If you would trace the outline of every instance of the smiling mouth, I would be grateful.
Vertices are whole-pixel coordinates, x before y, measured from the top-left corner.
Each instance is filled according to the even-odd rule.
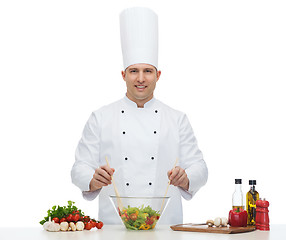
[[[140,89],[144,89],[148,86],[139,85],[135,85],[136,88]]]

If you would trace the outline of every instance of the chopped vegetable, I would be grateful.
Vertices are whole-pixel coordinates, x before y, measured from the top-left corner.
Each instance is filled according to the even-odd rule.
[[[118,211],[121,218],[127,229],[138,230],[146,230],[153,229],[155,226],[157,222],[160,217],[160,215],[159,211],[157,211],[153,210],[150,206],[144,207],[144,205],[143,204],[140,208],[127,206],[129,207],[127,208],[123,208],[122,211]]]

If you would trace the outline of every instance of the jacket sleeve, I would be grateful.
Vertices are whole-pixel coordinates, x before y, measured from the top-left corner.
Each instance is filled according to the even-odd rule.
[[[196,138],[195,138],[193,130],[185,113],[180,120],[179,128],[180,142],[180,147],[179,149],[180,153],[179,164],[186,172],[189,179],[189,188],[187,191],[180,188],[179,189],[183,198],[189,201],[201,187],[206,184],[208,176],[208,170],[201,151],[199,150]]]
[[[100,190],[93,192],[89,192],[89,185],[95,171],[95,169],[99,167],[99,156],[100,134],[100,115],[94,111],[89,118],[85,126],[83,131],[82,136],[78,144],[75,155],[75,162],[72,168],[71,173],[71,177],[73,184],[80,188],[83,194],[83,197],[88,200],[93,200],[99,194]]]

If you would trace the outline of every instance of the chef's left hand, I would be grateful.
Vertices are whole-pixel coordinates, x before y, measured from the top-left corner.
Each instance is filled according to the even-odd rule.
[[[168,172],[167,174],[170,181],[170,184],[183,188],[184,190],[188,190],[189,188],[189,180],[186,173],[184,169],[178,166],[176,166],[176,167],[169,171]]]

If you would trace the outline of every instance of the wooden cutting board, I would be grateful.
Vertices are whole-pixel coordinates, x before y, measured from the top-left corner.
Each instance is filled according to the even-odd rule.
[[[232,226],[226,227],[207,227],[209,226],[205,224],[203,225],[198,225],[189,223],[187,224],[182,224],[170,226],[171,229],[175,231],[186,231],[195,232],[214,233],[230,234],[237,233],[241,233],[253,231],[255,230],[255,226],[241,227],[230,227]]]

